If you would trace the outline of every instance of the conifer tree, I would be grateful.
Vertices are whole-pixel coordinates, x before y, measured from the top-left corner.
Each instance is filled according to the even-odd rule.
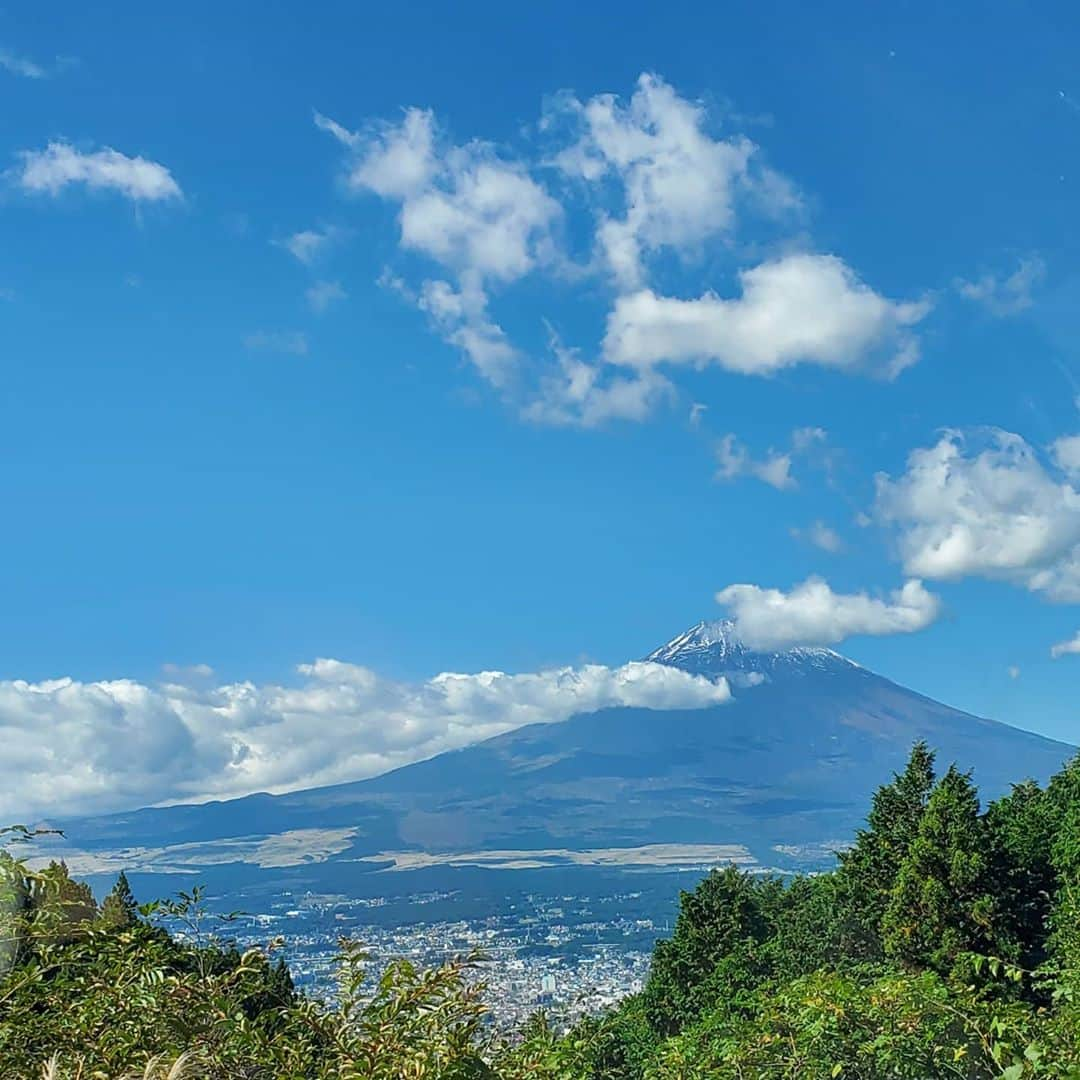
[[[86,883],[72,880],[66,862],[53,860],[47,868],[34,877],[28,906],[33,918],[33,933],[35,937],[56,943],[72,940],[86,924],[97,918],[97,905],[91,889]]]
[[[672,938],[658,942],[643,995],[644,1009],[649,1023],[657,1033],[669,1034],[679,1031],[714,1003],[722,984],[728,992],[759,965],[755,949],[770,935],[771,917],[783,893],[779,882],[760,882],[732,867],[710,873],[694,890],[680,894],[680,910]]]
[[[992,945],[995,909],[990,880],[986,827],[979,815],[978,795],[969,775],[951,766],[929,797],[915,837],[897,875],[882,922],[882,934],[885,953],[910,967],[950,972],[959,954],[966,950],[983,951]]]
[[[1062,881],[1080,875],[1080,836],[1075,827],[1080,818],[1080,753],[1050,779],[1045,795],[1047,820],[1046,829],[1053,836],[1051,859],[1055,872]]]
[[[101,920],[112,927],[123,929],[132,926],[138,919],[138,906],[130,887],[125,873],[121,871],[114,886],[103,902],[101,910]]]
[[[881,925],[899,869],[917,835],[935,779],[933,751],[921,740],[913,746],[905,770],[875,792],[865,829],[860,830],[852,847],[839,855],[841,865],[838,877],[835,939],[843,958],[854,960],[876,960],[882,958]]]
[[[985,816],[991,870],[1000,909],[1003,915],[994,954],[1013,960],[1029,971],[1046,960],[1046,939],[1051,907],[1056,890],[1056,875],[1052,860],[1056,815],[1045,792],[1034,781],[1028,780],[1013,786],[1010,794],[992,802]]]

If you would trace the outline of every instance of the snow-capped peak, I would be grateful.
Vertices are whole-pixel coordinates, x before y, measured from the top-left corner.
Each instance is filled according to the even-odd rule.
[[[815,670],[820,671],[857,668],[858,665],[828,648],[797,647],[779,652],[759,652],[748,648],[739,639],[734,623],[729,620],[711,620],[697,623],[648,655],[646,660],[678,667],[696,673],[712,675],[735,673],[757,673],[766,676],[780,670]]]

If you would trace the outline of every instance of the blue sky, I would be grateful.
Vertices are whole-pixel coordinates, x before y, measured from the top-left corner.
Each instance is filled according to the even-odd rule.
[[[1078,656],[1059,648],[1080,632],[1080,448],[1076,207],[1080,180],[1080,87],[1075,78],[1076,31],[1065,6],[868,4],[665,5],[551,4],[526,13],[501,5],[184,5],[182,12],[119,2],[101,10],[0,11],[0,222],[0,477],[9,514],[1,535],[0,680],[156,683],[169,670],[210,664],[216,684],[290,684],[297,664],[332,656],[407,683],[449,670],[526,672],[587,663],[621,665],[700,618],[734,614],[751,633],[771,611],[787,635],[834,645],[882,673],[955,705],[1075,742]]]

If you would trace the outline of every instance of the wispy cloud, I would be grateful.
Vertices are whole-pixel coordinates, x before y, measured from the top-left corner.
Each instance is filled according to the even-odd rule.
[[[595,242],[600,259],[622,290],[633,291],[646,285],[649,257],[666,249],[682,253],[700,253],[706,240],[728,238],[736,226],[737,212],[751,202],[777,216],[798,209],[802,202],[791,182],[763,164],[760,148],[742,134],[720,139],[709,133],[710,119],[705,107],[678,94],[670,84],[652,72],[640,76],[628,103],[611,94],[598,95],[584,102],[566,94],[556,96],[544,120],[546,127],[568,123],[577,138],[554,154],[552,162],[566,174],[594,186],[613,180],[621,192],[622,205],[597,215]]]
[[[1030,256],[1021,260],[1016,270],[1006,276],[987,274],[975,280],[969,281],[961,279],[956,282],[956,287],[962,296],[980,304],[995,315],[1004,316],[1016,314],[1032,306],[1033,300],[1033,291],[1045,279],[1046,269],[1044,261],[1039,256]]]
[[[805,528],[791,528],[791,535],[796,539],[805,541],[821,550],[831,554],[837,554],[844,550],[844,542],[838,533],[823,521],[815,520],[811,525]]]
[[[301,262],[310,266],[326,253],[329,248],[338,243],[344,238],[345,230],[333,225],[303,230],[294,233],[277,243]]]
[[[258,331],[247,336],[244,340],[244,346],[249,350],[274,352],[299,356],[306,356],[310,350],[306,334],[296,331],[287,332],[275,331]]]
[[[342,190],[377,196],[395,208],[400,249],[409,256],[410,272],[388,271],[400,295],[427,314],[432,329],[461,352],[503,400],[532,422],[592,426],[612,420],[644,421],[678,394],[670,369],[710,365],[760,378],[803,364],[892,378],[919,358],[919,325],[932,308],[926,297],[894,298],[877,290],[838,255],[809,251],[800,217],[803,200],[794,183],[766,165],[761,149],[743,134],[716,135],[717,118],[700,102],[684,97],[657,74],[644,73],[627,99],[605,93],[583,100],[564,92],[551,97],[539,123],[537,143],[519,152],[478,139],[454,140],[429,108],[408,107],[392,122],[366,121],[356,130],[317,112],[313,122],[343,148]],[[602,339],[588,344],[569,342],[539,354],[522,347],[507,294],[531,281],[530,309],[543,302],[541,286],[586,280],[609,307]],[[716,253],[737,266],[734,289],[683,297],[671,268]],[[782,254],[761,261],[760,233],[741,245],[739,228],[765,224],[771,229],[795,229]],[[584,259],[575,247],[584,223],[592,250]],[[319,238],[297,233],[299,259]],[[768,476],[783,487],[782,461],[775,461]],[[417,255],[434,269],[412,271]]]
[[[214,676],[214,670],[211,666],[204,663],[199,663],[191,665],[183,665],[167,662],[162,665],[163,673],[173,679],[184,680],[193,678],[204,679]]]
[[[12,74],[20,77],[32,79],[43,79],[49,76],[47,69],[25,57],[19,55],[6,48],[0,48],[0,67]]]
[[[325,313],[333,304],[347,298],[347,293],[338,281],[317,281],[305,291],[305,295],[308,303],[312,310],[319,314]]]
[[[792,472],[795,460],[810,454],[817,447],[826,441],[827,434],[822,428],[804,427],[792,431],[790,448],[781,452],[771,447],[763,458],[755,459],[745,445],[732,433],[722,436],[715,448],[717,465],[716,478],[724,482],[746,477],[753,477],[779,490],[791,490],[799,486]]]
[[[501,157],[492,146],[476,140],[457,146],[441,135],[432,111],[410,107],[399,124],[383,124],[364,134],[352,133],[340,124],[316,113],[315,123],[349,150],[343,182],[350,191],[371,193],[399,206],[400,245],[435,262],[450,276],[427,279],[416,291],[420,307],[431,317],[433,325],[446,340],[461,350],[482,376],[497,387],[507,387],[519,354],[489,312],[490,288],[518,281],[548,260],[553,249],[552,233],[563,209],[521,162]]]
[[[1066,640],[1055,644],[1051,647],[1050,654],[1054,660],[1067,655],[1080,655],[1080,631],[1072,639]]]
[[[76,63],[74,59],[66,57],[58,57],[49,65],[39,63],[6,47],[0,47],[0,68],[17,77],[35,80],[41,80],[53,77],[59,74]]]
[[[70,186],[80,185],[93,190],[112,190],[135,202],[159,202],[182,199],[182,191],[169,170],[164,165],[139,156],[130,157],[109,147],[84,153],[65,141],[53,141],[42,151],[20,151],[21,166],[15,173],[16,182],[24,191],[55,196]]]

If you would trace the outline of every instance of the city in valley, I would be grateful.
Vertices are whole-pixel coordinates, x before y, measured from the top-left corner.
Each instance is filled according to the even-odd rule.
[[[361,897],[303,891],[240,897],[249,906],[244,914],[204,923],[204,929],[241,949],[270,947],[285,959],[298,986],[318,997],[331,998],[336,990],[335,974],[339,940],[344,937],[361,942],[369,955],[371,987],[386,964],[401,959],[426,969],[453,957],[480,956],[474,976],[486,984],[485,998],[495,1024],[512,1028],[541,1007],[559,1024],[567,1024],[641,989],[647,975],[650,953],[657,938],[670,932],[677,908],[678,878],[690,884],[686,874],[648,875],[642,887],[598,895],[590,890],[576,892],[565,876],[566,891],[510,891],[501,904],[483,912],[480,898],[462,891],[436,890]]]

